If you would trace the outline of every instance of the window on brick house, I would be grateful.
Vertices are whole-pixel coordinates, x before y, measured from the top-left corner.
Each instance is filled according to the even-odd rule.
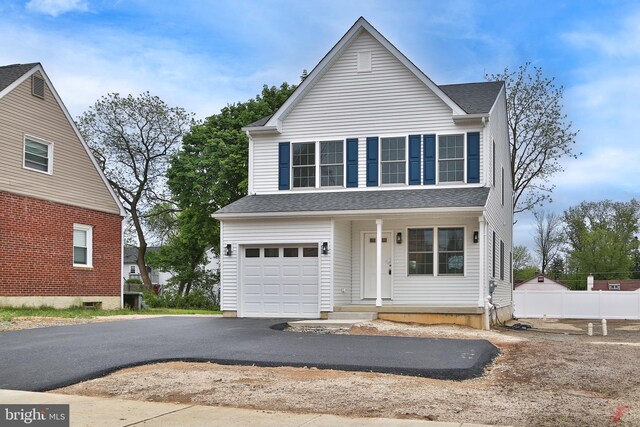
[[[73,265],[79,267],[92,267],[92,227],[87,225],[74,224],[73,229]]]

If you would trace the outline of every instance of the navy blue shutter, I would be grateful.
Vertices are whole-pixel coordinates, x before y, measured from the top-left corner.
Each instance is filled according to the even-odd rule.
[[[436,137],[433,133],[429,135],[423,135],[424,155],[424,164],[423,183],[429,185],[435,184],[436,166]]]
[[[366,186],[378,186],[378,137],[367,137],[366,144]]]
[[[280,142],[279,145],[279,161],[278,165],[279,171],[279,190],[288,190],[290,187],[290,142]]]
[[[420,175],[421,139],[421,135],[409,135],[409,185],[419,185],[421,180],[420,179]]]
[[[346,187],[358,187],[358,138],[350,138],[346,140],[346,163],[347,167],[346,176]]]
[[[480,183],[480,136],[479,132],[471,132],[467,134],[467,183]]]

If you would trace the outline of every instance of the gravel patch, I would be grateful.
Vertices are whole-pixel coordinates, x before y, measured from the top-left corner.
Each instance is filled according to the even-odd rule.
[[[480,331],[452,326],[429,327],[380,321],[373,321],[353,326],[349,333],[451,338],[485,338],[499,346],[502,353],[480,378],[464,381],[449,381],[385,374],[284,367],[226,366],[210,363],[173,362],[126,369],[104,377],[60,389],[54,392],[130,399],[228,406],[281,411],[326,413],[349,416],[406,418],[521,426],[640,426],[640,378],[637,367],[640,360],[640,349],[634,346],[621,345],[601,346],[593,343],[620,341],[597,337],[536,333],[529,331]]]

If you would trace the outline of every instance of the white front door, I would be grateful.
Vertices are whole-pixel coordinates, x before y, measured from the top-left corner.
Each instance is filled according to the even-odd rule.
[[[363,288],[363,298],[368,299],[377,298],[376,292],[377,272],[376,274],[377,254],[376,233],[373,232],[369,233],[364,233],[364,256],[363,275],[364,279]],[[379,267],[382,272],[382,298],[391,298],[392,268],[392,248],[391,233],[382,233],[382,265]]]

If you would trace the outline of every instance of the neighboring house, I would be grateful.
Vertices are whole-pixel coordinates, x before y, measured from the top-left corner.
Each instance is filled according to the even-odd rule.
[[[594,280],[593,288],[590,290],[597,291],[601,290],[604,291],[640,291],[640,279],[624,279],[622,280],[618,279],[616,280]]]
[[[122,219],[125,214],[123,208],[79,133],[72,119],[40,63],[0,66],[0,306],[65,306],[101,303],[103,308],[120,308],[122,293]]]
[[[137,279],[142,280],[139,267],[137,263],[138,247],[126,246],[124,248],[124,255],[123,270],[125,279]],[[147,270],[150,276],[152,284],[163,288],[173,276],[172,272],[167,272],[147,266]],[[208,250],[206,254],[208,259],[205,269],[214,272],[218,267],[218,261],[211,250]],[[147,249],[147,253],[156,251],[160,249],[160,247],[154,246],[149,246]]]
[[[125,279],[135,279],[142,280],[140,269],[137,264],[138,248],[130,246],[124,246],[124,256],[123,271],[125,275]],[[172,276],[172,274],[168,272],[163,272],[158,269],[146,266],[150,278],[153,285],[158,286],[164,286]],[[159,250],[159,247],[151,247],[147,247],[147,253]]]
[[[433,323],[452,322],[481,327],[490,280],[498,285],[493,296],[500,319],[512,316],[512,191],[505,91],[502,81],[438,86],[365,20],[361,17],[314,69],[276,113],[244,128],[249,136],[249,195],[217,211],[213,216],[220,220],[222,308],[226,316],[319,318],[331,312],[371,311],[386,319]]]
[[[522,282],[515,285],[514,290],[539,290],[543,291],[558,290],[570,290],[567,286],[544,275],[540,274],[528,280]]]

